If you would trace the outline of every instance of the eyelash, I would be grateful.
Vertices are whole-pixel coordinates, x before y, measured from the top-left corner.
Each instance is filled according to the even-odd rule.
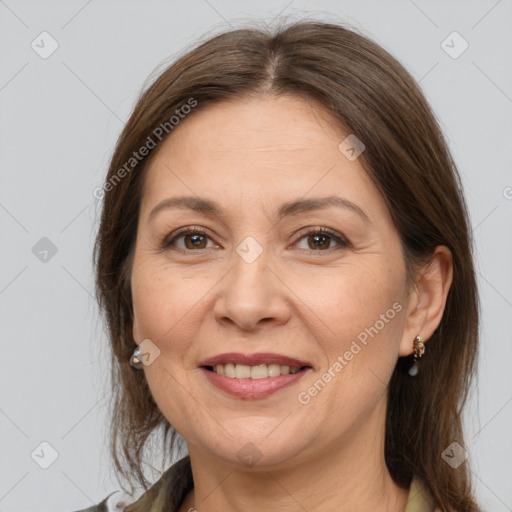
[[[328,236],[338,244],[338,248],[330,248],[325,250],[303,249],[304,251],[313,253],[328,252],[332,250],[337,250],[349,247],[351,246],[350,242],[340,234],[327,228],[322,227],[311,229],[305,228],[299,232],[299,236],[294,244],[309,236]],[[192,235],[196,234],[205,236],[211,240],[211,239],[204,230],[194,226],[181,229],[170,237],[164,240],[161,246],[161,250],[176,250],[182,252],[198,252],[206,250],[205,248],[196,250],[190,249],[172,248],[172,245],[180,238],[187,235]]]

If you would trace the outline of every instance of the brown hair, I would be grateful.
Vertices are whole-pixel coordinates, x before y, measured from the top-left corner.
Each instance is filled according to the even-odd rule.
[[[117,473],[148,488],[142,469],[143,451],[151,433],[163,427],[164,456],[177,440],[176,433],[155,404],[143,372],[134,371],[128,361],[135,347],[132,332],[133,313],[130,288],[130,275],[145,168],[155,151],[125,167],[134,153],[144,146],[157,127],[169,123],[170,116],[192,99],[197,102],[196,110],[218,101],[262,94],[292,94],[319,103],[366,146],[360,161],[386,201],[401,240],[409,271],[428,261],[437,245],[446,245],[453,256],[453,280],[441,323],[429,341],[419,374],[412,379],[407,373],[412,358],[399,358],[389,385],[384,455],[391,475],[398,485],[408,486],[414,473],[424,481],[441,510],[477,511],[467,461],[454,470],[440,455],[454,440],[464,448],[462,412],[476,373],[479,305],[472,256],[472,240],[460,177],[436,120],[417,83],[395,58],[367,37],[339,24],[310,21],[292,23],[277,29],[246,28],[227,31],[201,43],[174,62],[143,92],[118,140],[108,172],[99,229],[94,250],[97,299],[106,318],[113,360],[112,369],[113,401],[111,423],[111,449]],[[123,167],[122,179],[112,182]]]

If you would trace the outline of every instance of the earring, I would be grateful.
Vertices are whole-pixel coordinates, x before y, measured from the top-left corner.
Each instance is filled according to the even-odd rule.
[[[423,355],[425,351],[425,346],[423,340],[420,335],[417,335],[414,340],[413,345],[414,343],[414,362],[408,372],[412,376],[416,376],[418,372],[418,361]]]
[[[141,347],[137,347],[134,351],[133,354],[130,359],[130,363],[132,367],[138,370],[142,369],[143,365],[143,364],[140,358],[141,353],[140,348]]]

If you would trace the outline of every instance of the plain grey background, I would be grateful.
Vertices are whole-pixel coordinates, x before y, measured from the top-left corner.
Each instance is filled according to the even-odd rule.
[[[419,82],[438,117],[464,181],[476,245],[476,258],[483,311],[478,394],[473,394],[466,416],[467,449],[482,509],[495,512],[512,511],[512,343],[511,334],[512,298],[512,66],[512,0],[448,1],[403,0],[391,1],[263,1],[191,0],[187,2],[98,0],[44,1],[0,0],[1,73],[0,78],[1,131],[0,138],[1,166],[0,207],[1,243],[0,288],[1,363],[0,382],[0,429],[3,449],[0,458],[0,511],[70,511],[91,506],[119,487],[114,479],[105,441],[108,367],[106,342],[94,300],[91,256],[99,209],[93,190],[102,183],[114,144],[147,77],[162,63],[167,64],[199,38],[261,18],[269,22],[279,16],[294,20],[305,17],[352,23],[398,58]]]

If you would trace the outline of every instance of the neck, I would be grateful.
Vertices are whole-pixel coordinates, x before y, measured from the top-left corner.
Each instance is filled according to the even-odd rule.
[[[256,471],[236,468],[189,445],[189,451],[194,482],[194,488],[188,495],[180,508],[180,512],[194,509],[199,512],[211,510],[264,512],[272,509],[288,512],[303,510],[314,512],[361,510],[371,510],[375,512],[405,511],[409,489],[400,488],[391,478],[384,459],[384,429],[377,426],[383,424],[380,417],[379,422],[371,421],[362,429],[360,425],[341,439],[317,452],[314,456],[291,467],[288,463],[286,468],[279,467]],[[375,420],[385,412],[385,403],[384,411],[375,411]]]

